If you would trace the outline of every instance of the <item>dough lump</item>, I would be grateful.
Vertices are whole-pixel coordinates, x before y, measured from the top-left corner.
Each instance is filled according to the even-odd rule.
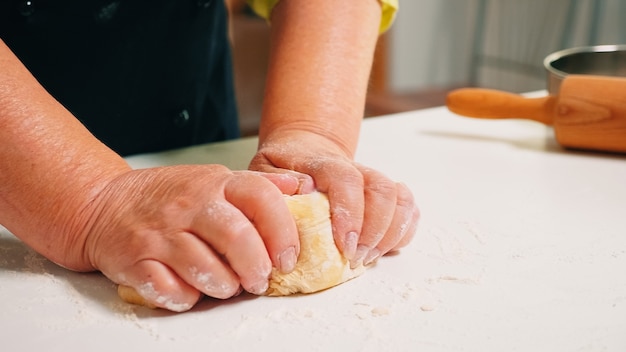
[[[125,302],[137,305],[144,306],[153,309],[157,307],[148,302],[132,287],[123,285],[119,285],[117,291],[120,298]]]
[[[294,217],[298,229],[300,241],[300,253],[295,268],[291,273],[282,274],[275,267],[270,275],[269,287],[264,295],[271,296],[282,296],[300,293],[311,293],[323,290],[340,284],[360,275],[365,271],[365,267],[360,264],[356,268],[351,268],[348,260],[344,258],[336,246],[333,238],[328,200],[325,194],[318,192],[303,195],[285,196],[284,198],[290,211]],[[118,285],[118,294],[125,302],[155,308],[149,303],[132,288],[124,285]]]
[[[299,293],[312,293],[335,286],[360,275],[364,272],[365,266],[359,265],[355,268],[351,268],[348,260],[344,258],[336,246],[333,238],[328,200],[325,194],[318,192],[309,194],[289,196],[285,196],[285,200],[295,220],[299,232],[301,249],[294,271],[288,274],[283,274],[274,268],[269,281],[269,289],[265,294],[269,296],[281,296]]]

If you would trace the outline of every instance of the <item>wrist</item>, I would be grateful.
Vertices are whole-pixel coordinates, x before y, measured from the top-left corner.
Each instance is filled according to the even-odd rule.
[[[358,127],[349,128],[338,128],[334,130],[330,130],[318,125],[293,123],[268,130],[260,129],[259,138],[259,150],[270,148],[288,149],[294,152],[299,150],[303,153],[316,152],[321,155],[326,154],[341,155],[353,160],[358,140]]]

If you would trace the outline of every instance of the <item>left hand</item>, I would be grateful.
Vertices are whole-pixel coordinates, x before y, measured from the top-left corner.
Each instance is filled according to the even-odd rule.
[[[355,266],[361,262],[368,264],[390,251],[398,249],[408,244],[415,233],[419,216],[419,212],[411,192],[404,184],[392,181],[381,173],[351,160],[347,152],[325,136],[309,131],[292,130],[284,131],[268,136],[264,139],[250,165],[251,170],[282,173],[294,171],[302,174],[303,185],[311,184],[308,175],[313,178],[316,189],[327,194],[329,198],[332,225],[336,244],[345,257]]]

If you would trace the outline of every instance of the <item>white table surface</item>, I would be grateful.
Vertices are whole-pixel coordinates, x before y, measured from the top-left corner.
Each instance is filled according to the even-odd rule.
[[[127,305],[118,299],[114,285],[99,273],[81,274],[64,270],[39,256],[5,231],[0,234],[0,351],[240,351],[244,350],[281,351],[626,351],[626,157],[562,150],[554,140],[551,130],[537,123],[517,120],[497,121],[475,120],[454,116],[444,108],[437,108],[365,120],[357,159],[405,183],[413,190],[423,214],[415,240],[397,255],[382,258],[375,267],[357,279],[318,294],[281,298],[243,296],[229,301],[204,300],[188,313],[178,314]],[[180,163],[223,163],[234,168],[245,168],[256,147],[254,138],[127,158],[135,168]]]

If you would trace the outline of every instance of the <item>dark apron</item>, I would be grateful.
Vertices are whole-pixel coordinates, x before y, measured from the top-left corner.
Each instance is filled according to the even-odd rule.
[[[11,0],[0,2],[0,36],[48,91],[74,114],[97,138],[122,155],[156,151],[239,137],[239,131],[237,122],[227,24],[227,14],[222,0],[125,0],[114,1],[93,0]]]

